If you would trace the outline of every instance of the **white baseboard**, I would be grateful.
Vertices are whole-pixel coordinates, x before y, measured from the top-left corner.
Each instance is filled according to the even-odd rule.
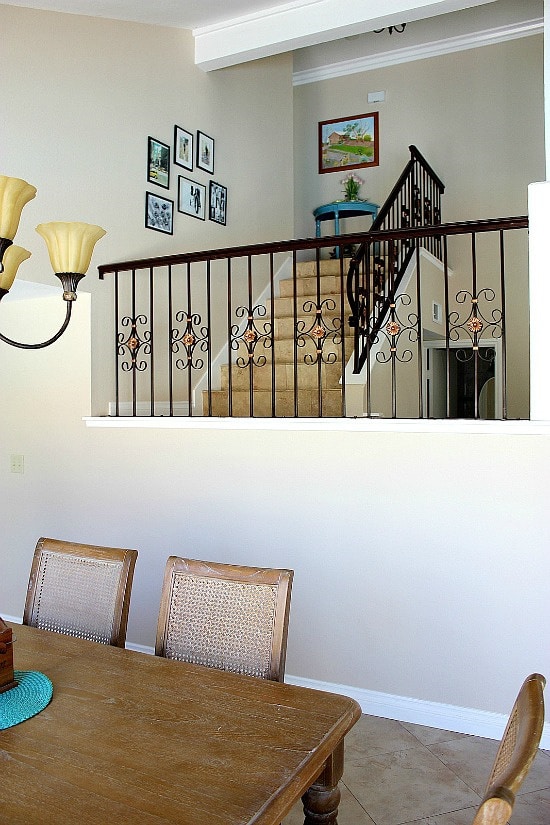
[[[333,693],[346,695],[357,700],[364,714],[446,730],[498,740],[501,738],[508,718],[507,714],[500,714],[471,708],[467,708],[394,695],[371,690],[324,682],[288,675],[284,678],[287,683]],[[546,721],[541,739],[540,747],[546,749],[550,748],[550,723]]]
[[[507,719],[507,715],[401,696],[360,688],[308,679],[287,674],[284,679],[286,683],[350,697],[357,701],[363,713],[404,722],[497,740],[501,738]],[[137,652],[154,655],[154,647],[127,642],[127,648]],[[546,722],[539,747],[550,750],[550,722]],[[21,623],[21,617],[3,616],[4,620]]]

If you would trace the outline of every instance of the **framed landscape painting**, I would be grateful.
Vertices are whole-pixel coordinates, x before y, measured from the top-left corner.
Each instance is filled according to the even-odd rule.
[[[379,165],[379,151],[378,112],[363,114],[318,122],[318,133],[319,173],[323,173],[346,170]]]

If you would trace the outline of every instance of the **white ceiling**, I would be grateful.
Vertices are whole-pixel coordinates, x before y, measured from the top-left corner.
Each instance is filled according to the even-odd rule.
[[[310,47],[319,47],[339,41],[350,49],[349,39],[394,24],[426,20],[441,15],[468,9],[473,13],[492,14],[491,7],[509,4],[511,0],[291,0],[285,3],[274,0],[12,0],[2,0],[3,4],[67,13],[190,29],[195,41],[195,63],[207,71],[267,56]],[[530,6],[531,0],[514,0],[514,6]]]
[[[13,0],[3,0],[3,5],[12,5],[81,15],[116,19],[182,28],[192,29],[219,24],[230,19],[263,11],[277,5],[283,5],[274,0]]]

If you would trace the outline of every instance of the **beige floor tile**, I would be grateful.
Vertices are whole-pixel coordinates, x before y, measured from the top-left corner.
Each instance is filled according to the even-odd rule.
[[[492,766],[495,758],[499,743],[496,741],[474,736],[470,736],[459,740],[454,740],[447,742],[442,742],[427,746],[430,751],[440,759],[448,767],[452,770],[471,788],[480,796],[483,795]]]
[[[509,825],[549,825],[550,821],[550,788],[543,790],[525,794],[518,795],[511,820]]]
[[[499,744],[497,741],[471,736],[458,740],[430,745],[429,750],[460,777],[463,781],[479,794],[483,794]],[[549,787],[550,783],[550,757],[543,753],[539,752],[521,789],[521,793],[527,793]]]
[[[480,798],[435,756],[423,746],[402,751],[387,753],[364,760],[363,764],[346,764],[344,782],[377,825],[396,825],[477,805]]]
[[[347,735],[345,739],[345,765],[361,764],[366,759],[381,754],[418,747],[418,740],[398,722],[364,714]]]
[[[342,798],[339,810],[338,825],[471,825],[488,777],[499,743],[492,740],[364,715],[346,737],[345,769],[341,788]],[[510,825],[550,825],[550,751],[540,751],[518,796]],[[298,803],[284,821],[283,825],[303,825],[302,804]]]
[[[436,816],[431,816],[424,819],[415,821],[413,825],[472,825],[472,824],[476,811],[476,807],[471,807]]]
[[[458,733],[424,726],[412,723],[401,722],[402,726],[419,740],[422,744],[427,745],[464,738],[466,734]]]

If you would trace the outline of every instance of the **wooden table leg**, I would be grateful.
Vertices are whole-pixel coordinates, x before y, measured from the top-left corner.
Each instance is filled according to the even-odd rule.
[[[314,783],[302,797],[303,807],[305,816],[304,825],[337,825],[338,806],[341,796],[338,783],[343,774],[344,756],[344,744],[342,740],[326,763],[322,772]]]

